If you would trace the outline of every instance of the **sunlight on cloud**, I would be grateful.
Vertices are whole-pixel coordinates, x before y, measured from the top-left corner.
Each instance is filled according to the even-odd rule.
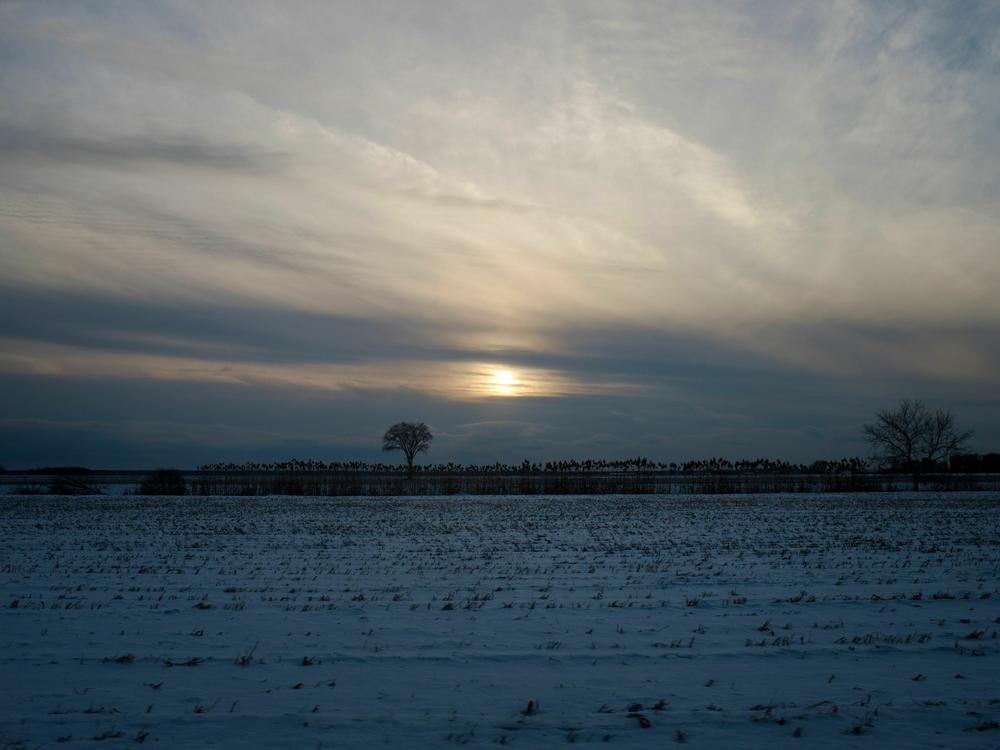
[[[584,379],[551,369],[520,366],[516,371],[489,363],[398,360],[359,363],[279,364],[217,359],[207,354],[203,357],[170,356],[87,349],[77,347],[0,340],[0,373],[25,373],[30,374],[188,381],[310,389],[318,392],[350,390],[414,390],[451,400],[478,400],[494,398],[638,393],[641,389],[634,384]]]
[[[489,362],[507,346],[561,353],[566,328],[629,327],[688,332],[822,369],[837,367],[812,346],[768,333],[797,321],[995,322],[1000,314],[994,281],[1000,270],[995,135],[975,123],[996,120],[989,73],[998,49],[987,34],[978,44],[954,50],[932,9],[894,15],[858,2],[783,13],[671,7],[558,5],[531,10],[531,24],[496,7],[466,9],[469,38],[442,38],[429,8],[426,23],[398,35],[357,9],[343,18],[321,5],[303,5],[301,18],[251,4],[238,27],[223,9],[188,7],[182,14],[198,33],[174,35],[138,12],[123,30],[83,7],[63,17],[44,6],[6,11],[6,37],[52,50],[53,69],[15,64],[0,82],[0,94],[14,105],[0,113],[0,271],[9,284],[94,291],[118,298],[205,301],[371,319],[405,318],[434,331],[439,347],[472,347],[466,364],[413,362],[402,379],[369,363],[333,370],[235,364],[237,376],[214,361],[119,361],[156,377],[267,378],[318,387],[409,387],[476,398],[563,394],[606,387],[559,372]],[[937,372],[917,349],[902,347],[893,356],[902,369]],[[98,367],[65,353],[56,359],[69,367]],[[872,350],[858,355],[874,367],[885,366]],[[377,60],[358,55],[365,48],[385,50]],[[956,357],[978,372],[975,356]]]
[[[452,387],[451,392],[477,398],[545,397],[575,395],[618,394],[637,393],[642,389],[632,384],[611,382],[586,381],[573,378],[564,373],[552,369],[525,367],[513,369],[501,364],[484,364],[467,369]]]

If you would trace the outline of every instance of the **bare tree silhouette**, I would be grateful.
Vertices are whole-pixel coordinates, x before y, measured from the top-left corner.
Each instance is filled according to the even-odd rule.
[[[407,461],[407,477],[412,478],[414,473],[413,462],[418,453],[427,452],[433,439],[433,434],[424,422],[417,423],[401,422],[390,427],[383,436],[383,451],[402,450]]]
[[[972,430],[958,431],[952,412],[939,409],[931,412],[920,400],[903,400],[895,410],[886,409],[876,413],[874,423],[864,425],[863,431],[881,466],[911,471],[913,480],[913,489],[918,491],[921,471],[949,458],[962,451],[973,434]]]

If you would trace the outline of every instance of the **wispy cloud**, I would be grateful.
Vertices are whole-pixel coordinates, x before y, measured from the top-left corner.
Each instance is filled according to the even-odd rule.
[[[662,374],[716,368],[921,382],[985,388],[997,382],[990,339],[1000,328],[1000,182],[999,13],[994,3],[898,6],[856,1],[807,6],[645,3],[295,5],[151,3],[105,12],[95,6],[9,3],[0,8],[0,270],[8,295],[2,327],[7,370],[159,378],[369,390],[407,388],[472,400],[500,395],[585,397],[671,391]],[[517,388],[492,383],[502,369],[517,368]]]

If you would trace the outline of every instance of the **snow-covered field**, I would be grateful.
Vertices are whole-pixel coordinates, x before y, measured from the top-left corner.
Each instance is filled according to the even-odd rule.
[[[489,746],[546,747],[565,742],[623,747],[823,747],[1000,747],[1000,494],[973,494],[547,498],[314,499],[310,498],[210,499],[4,497],[0,507],[0,748],[51,746],[292,748]]]

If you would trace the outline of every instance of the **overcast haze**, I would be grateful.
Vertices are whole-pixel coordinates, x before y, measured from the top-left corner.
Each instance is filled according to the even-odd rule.
[[[707,456],[774,456],[799,461],[866,453],[859,427],[874,411],[908,396],[953,409],[980,451],[1000,449],[1000,3],[469,3],[3,3],[0,12],[0,462],[9,467],[72,462],[99,467],[198,464],[218,459],[377,458],[381,431],[398,419],[425,420],[438,434],[430,460],[480,461],[642,455],[665,462]]]

